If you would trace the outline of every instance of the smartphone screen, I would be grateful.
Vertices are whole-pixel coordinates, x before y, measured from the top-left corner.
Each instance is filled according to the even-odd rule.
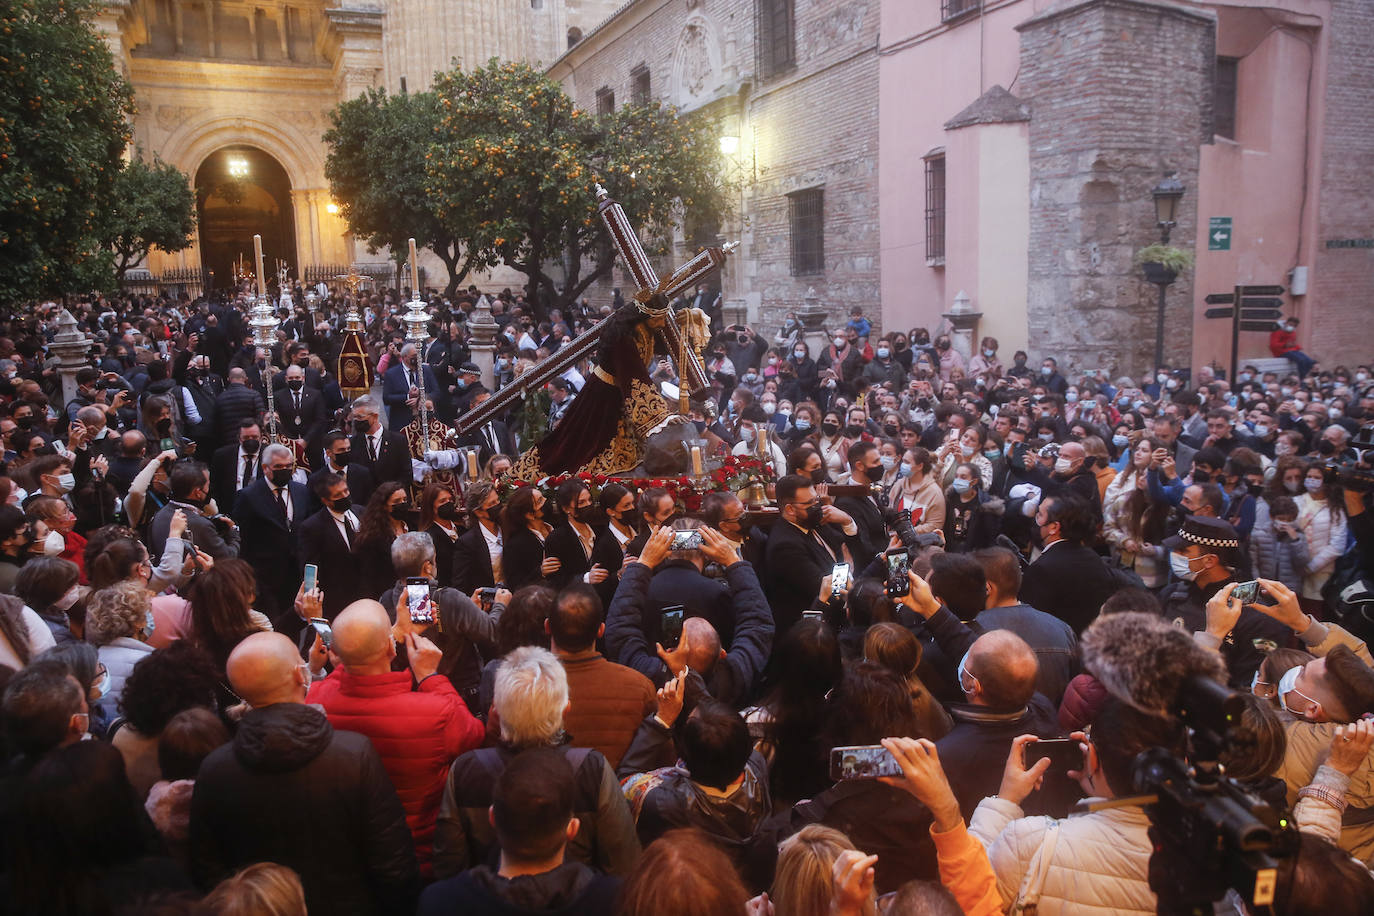
[[[327,649],[332,649],[332,630],[328,621],[323,618],[310,618],[309,623],[319,635],[323,645]]]
[[[406,583],[407,605],[412,623],[424,625],[433,624],[434,616],[430,593],[429,580],[422,578],[409,578]]]
[[[909,593],[910,585],[908,577],[909,567],[909,554],[905,548],[897,548],[886,552],[885,557],[888,571],[887,584],[887,592],[890,597],[896,598],[903,597]]]
[[[903,771],[888,751],[880,745],[868,745],[866,746],[846,746],[831,748],[829,769],[832,781],[860,779],[871,779],[883,776],[901,776]]]
[[[1082,747],[1078,741],[1071,739],[1043,739],[1027,744],[1024,753],[1025,768],[1029,768],[1041,759],[1046,758],[1051,760],[1051,769],[1063,773],[1069,770],[1080,771],[1084,768],[1084,757]]]
[[[310,592],[316,588],[318,570],[316,564],[306,564],[304,568],[303,588],[305,592]]]
[[[1239,600],[1243,605],[1254,603],[1258,597],[1260,585],[1257,580],[1252,580],[1237,584],[1232,591],[1231,595],[1232,599]]]
[[[174,439],[170,437],[165,437],[160,440],[159,445],[160,451],[175,451],[177,447]]]
[[[702,541],[702,537],[699,530],[694,529],[674,532],[670,546],[670,550],[681,550],[696,549],[700,548]]]
[[[670,651],[676,648],[680,642],[683,628],[684,606],[671,606],[663,609],[661,620],[661,634],[660,643],[665,649]]]
[[[849,581],[850,571],[850,565],[846,563],[840,563],[833,566],[831,580],[832,598],[838,597],[847,586]]]

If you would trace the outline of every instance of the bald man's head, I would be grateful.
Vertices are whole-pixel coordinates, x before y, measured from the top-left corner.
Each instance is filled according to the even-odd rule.
[[[304,701],[309,674],[295,644],[287,637],[279,633],[259,632],[246,637],[231,653],[226,664],[226,673],[233,691],[253,708],[262,708],[273,704]]]
[[[350,673],[366,673],[354,669],[380,667],[383,671],[389,669],[390,661],[395,655],[395,646],[391,633],[391,622],[383,606],[375,600],[363,599],[349,604],[333,622],[333,650]]]
[[[1015,710],[1025,707],[1035,693],[1038,663],[1035,653],[1022,638],[1008,630],[992,630],[979,637],[970,648],[965,666],[966,676],[964,683],[966,689],[976,678],[977,686],[970,694],[970,701],[976,705],[985,705],[998,710]]]
[[[724,654],[719,635],[711,623],[703,617],[689,617],[684,620],[683,625],[684,637],[688,644],[688,653],[687,664],[694,670],[703,675],[709,674],[715,664]]]
[[[227,375],[228,383],[247,384],[247,376],[243,369],[238,367],[235,367],[230,369]]]

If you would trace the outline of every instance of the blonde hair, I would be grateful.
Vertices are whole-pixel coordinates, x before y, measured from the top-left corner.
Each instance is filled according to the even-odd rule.
[[[199,911],[214,916],[308,916],[302,884],[295,871],[290,868],[270,862],[263,862],[247,866],[218,884],[203,900]]]
[[[841,853],[854,848],[854,844],[842,831],[812,823],[780,844],[774,880],[770,893],[776,912],[794,916],[829,916],[833,892],[833,864]],[[865,916],[876,914],[876,901],[871,895],[864,905]]]
[[[556,657],[546,649],[532,646],[524,646],[511,651],[500,664],[495,677],[494,703],[499,719],[502,742],[517,747],[550,745],[556,742],[563,728],[563,715],[568,703],[569,689],[565,670]]]
[[[144,583],[124,580],[94,592],[87,599],[86,623],[85,636],[88,641],[98,647],[106,645],[120,637],[135,637],[139,630],[146,626],[146,618],[150,608],[150,596]]]

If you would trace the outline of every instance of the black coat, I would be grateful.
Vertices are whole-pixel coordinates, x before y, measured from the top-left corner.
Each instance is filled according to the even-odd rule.
[[[288,389],[278,392],[275,397],[277,413],[281,421],[280,433],[290,438],[306,441],[310,454],[317,454],[327,422],[328,414],[322,393],[307,386],[301,392],[301,407],[299,411],[295,408],[294,393]]]
[[[473,430],[459,440],[459,447],[465,450],[473,448],[477,448],[479,465],[483,467],[492,456],[499,453],[514,457],[519,454],[513,437],[506,423],[499,420],[494,420],[478,428]],[[493,437],[497,447],[493,449],[492,442]]]
[[[541,567],[545,554],[544,544],[527,528],[522,528],[503,536],[503,547],[502,566],[507,588],[513,592],[526,585],[544,583]]]
[[[232,742],[211,752],[200,768],[191,804],[190,852],[193,874],[205,891],[241,867],[260,861],[272,861],[294,869],[300,877],[310,911],[340,916],[344,914],[413,913],[418,885],[418,868],[404,809],[375,749],[364,735],[334,729],[320,709],[297,703],[281,703],[247,711]]]
[[[451,537],[447,531],[436,524],[431,524],[426,533],[430,535],[435,551],[435,567],[437,571],[436,581],[439,586],[450,588],[453,584],[453,574],[457,537]],[[462,534],[460,529],[457,533],[460,538]]]
[[[642,614],[642,627],[650,645],[661,640],[662,612],[664,608],[679,605],[684,607],[684,617],[699,617],[707,619],[717,631],[724,647],[728,649],[732,644],[735,627],[735,613],[730,591],[722,581],[702,575],[690,561],[668,559],[655,569]]]
[[[559,570],[548,577],[548,584],[559,591],[572,582],[583,582],[583,575],[589,571],[592,564],[599,564],[609,572],[607,578],[593,587],[602,599],[603,607],[608,605],[614,594],[623,555],[618,543],[607,526],[594,527],[594,540],[590,558],[586,555],[579,538],[568,523],[564,522],[553,529],[545,543],[545,557],[557,557],[563,562]]]
[[[858,528],[857,542],[858,548],[851,546],[851,551],[854,555],[854,565],[856,569],[863,569],[876,556],[880,554],[887,548],[888,536],[881,509],[871,496],[863,497],[846,496],[835,499],[835,506],[850,515],[854,520]]]
[[[231,512],[238,494],[237,483],[241,465],[239,455],[239,447],[236,434],[234,444],[224,446],[216,450],[210,460],[210,483],[211,495],[221,512]],[[263,480],[263,473],[260,454],[253,455],[254,480]]]
[[[258,582],[256,609],[275,619],[291,611],[295,593],[300,584],[299,531],[309,512],[309,502],[305,486],[295,482],[288,483],[287,490],[291,500],[292,518],[288,521],[276,499],[273,487],[264,479],[259,479],[239,493],[232,514],[241,531],[240,557],[251,564]]]
[[[772,608],[779,638],[799,619],[817,598],[822,578],[831,573],[835,564],[843,561],[843,556],[832,542],[828,542],[834,551],[833,555],[813,537],[785,520],[779,520],[771,527],[766,552],[766,573],[764,588]]]
[[[350,462],[362,465],[371,475],[373,486],[366,493],[352,492],[352,499],[365,505],[377,487],[389,482],[403,482],[409,484],[412,479],[409,448],[405,438],[402,434],[387,430],[382,433],[379,451],[375,462],[370,458],[366,436],[359,434],[353,435],[350,440],[351,449]]]
[[[217,439],[221,442],[236,442],[241,421],[245,419],[258,419],[265,408],[265,401],[258,392],[242,384],[228,384],[223,392],[216,397],[215,408],[215,426]]]
[[[345,607],[360,595],[358,563],[330,513],[322,509],[308,517],[300,526],[299,532],[301,565],[314,564],[317,568],[317,585],[323,592],[324,615],[331,620]],[[364,508],[356,505],[351,508],[356,518],[361,518]]]
[[[474,525],[458,539],[453,552],[453,565],[451,575],[451,584],[464,594],[471,595],[479,588],[496,586],[496,582],[491,563],[491,557],[479,523]]]
[[[1103,602],[1119,589],[1140,585],[1140,580],[1134,574],[1112,567],[1099,555],[1087,546],[1057,541],[1026,569],[1018,597],[1022,602],[1059,618],[1069,624],[1078,636],[1097,617]]]

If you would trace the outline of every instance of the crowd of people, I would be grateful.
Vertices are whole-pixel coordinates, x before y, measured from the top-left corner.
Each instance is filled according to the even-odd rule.
[[[1153,913],[1208,867],[1154,842],[1133,763],[1150,748],[1206,768],[1179,712],[1194,674],[1230,688],[1243,704],[1219,750],[1224,774],[1287,823],[1272,908],[1247,908],[1247,887],[1218,885],[1218,913],[1374,913],[1374,662],[1369,651],[1374,549],[1367,444],[1374,411],[1369,365],[1327,367],[1303,353],[1281,372],[1245,364],[1235,379],[1163,365],[1141,380],[1002,353],[990,337],[967,359],[941,330],[876,330],[857,308],[815,349],[791,313],[773,335],[722,323],[718,302],[697,291],[715,332],[703,358],[713,390],[690,407],[708,455],[759,454],[772,467],[771,512],[752,511],[733,491],[710,492],[690,515],[667,488],[573,477],[550,491],[504,473],[564,415],[593,366],[581,362],[456,443],[475,455],[471,474],[436,451],[415,452],[404,434],[424,397],[448,424],[491,397],[468,348],[475,289],[451,301],[432,296],[428,340],[407,342],[399,315],[407,290],[365,296],[359,305],[380,391],[348,399],[335,372],[345,328],[342,301],[299,288],[283,298],[275,346],[254,345],[244,296],[91,298],[27,308],[0,321],[0,756],[0,911],[20,913],[355,913],[760,914]],[[496,388],[589,329],[609,308],[546,312],[507,292],[488,300],[497,324]],[[64,306],[93,344],[68,399],[51,342]],[[667,359],[650,369],[668,396],[678,381]]]

